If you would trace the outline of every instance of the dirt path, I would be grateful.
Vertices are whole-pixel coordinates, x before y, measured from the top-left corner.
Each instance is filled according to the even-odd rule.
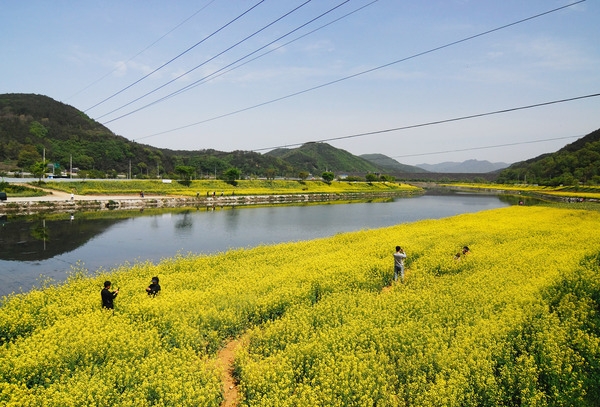
[[[238,387],[233,374],[235,354],[238,348],[244,344],[246,336],[242,336],[242,339],[234,339],[229,342],[218,352],[216,362],[217,366],[221,371],[221,379],[223,387],[224,400],[221,404],[221,407],[239,407],[239,396]],[[388,286],[382,288],[382,293],[387,293],[392,290],[393,286],[401,283],[397,282],[392,285]],[[407,269],[405,277],[409,274]]]
[[[224,396],[224,400],[221,404],[221,407],[235,407],[239,405],[238,393],[238,389],[233,376],[233,364],[235,355],[235,351],[240,343],[239,340],[232,340],[223,348],[219,352],[217,356],[217,365],[222,369],[222,379]]]

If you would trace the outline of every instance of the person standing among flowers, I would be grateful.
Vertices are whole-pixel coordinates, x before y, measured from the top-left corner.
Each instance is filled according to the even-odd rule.
[[[103,308],[110,309],[114,309],[114,305],[113,301],[114,299],[118,294],[119,290],[110,291],[111,283],[110,281],[105,281],[103,290],[101,292],[102,304]]]
[[[149,296],[155,296],[160,292],[161,288],[159,284],[159,280],[158,277],[152,277],[151,282],[151,283],[146,289],[147,292]]]
[[[398,276],[400,276],[401,282],[404,283],[404,260],[407,256],[404,251],[400,246],[396,246],[396,252],[393,254],[394,258],[394,281],[398,281]]]

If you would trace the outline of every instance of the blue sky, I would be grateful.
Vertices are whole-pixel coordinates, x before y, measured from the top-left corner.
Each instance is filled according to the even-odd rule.
[[[0,93],[39,93],[81,109],[120,136],[157,147],[186,150],[258,150],[322,140],[355,154],[382,153],[408,165],[475,159],[511,163],[554,151],[600,127],[600,96],[505,113],[423,126],[418,125],[600,93],[600,11],[598,2],[588,1],[483,35],[478,35],[572,3],[564,0],[459,0],[409,2],[388,0],[313,1],[271,0],[131,1],[1,0],[0,5]],[[336,9],[282,39],[276,40],[338,5]],[[265,27],[291,11],[285,18]]]

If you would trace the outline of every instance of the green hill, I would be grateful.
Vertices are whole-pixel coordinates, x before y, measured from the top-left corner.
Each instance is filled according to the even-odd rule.
[[[418,167],[402,164],[395,160],[389,157],[382,154],[364,154],[359,156],[360,157],[368,161],[382,169],[383,171],[393,173],[418,173],[429,172]]]
[[[499,174],[498,182],[504,183],[523,182],[542,185],[549,185],[553,186],[560,185],[596,184],[600,183],[600,129],[599,129],[571,143],[554,153],[541,155],[535,158],[513,164]]]
[[[123,137],[116,135],[107,128],[73,107],[56,101],[46,96],[29,94],[2,94],[0,98],[0,160],[5,163],[5,169],[26,169],[45,155],[47,161],[68,170],[71,165],[86,170],[92,170],[127,172],[130,161],[135,170],[142,170],[143,162],[146,168],[171,165],[160,149],[131,142]]]
[[[142,178],[153,178],[160,174],[173,173],[178,165],[192,166],[196,171],[196,176],[221,174],[230,167],[235,167],[241,170],[243,175],[263,175],[267,169],[273,169],[275,173],[295,176],[300,171],[282,160],[252,152],[237,151],[231,152],[223,152],[214,150],[180,151],[158,148],[130,141],[118,135],[75,108],[42,95],[28,94],[1,94],[0,99],[0,170],[5,171],[27,170],[34,162],[41,161],[43,156],[58,169],[68,170],[72,167],[97,173],[91,176],[116,176],[117,173],[126,174],[131,170],[132,176]]]
[[[354,155],[344,150],[335,148],[326,143],[309,142],[298,148],[292,149],[278,149],[270,151],[266,155],[279,158],[298,168],[304,168],[309,172],[315,174],[319,174],[325,171],[330,171],[336,173],[344,172],[349,173],[359,174],[382,172],[381,168],[362,158]]]
[[[33,94],[1,94],[0,99],[0,171],[28,171],[32,164],[42,161],[43,157],[58,170],[68,170],[72,167],[87,171],[89,177],[115,177],[119,174],[130,174],[137,178],[153,178],[173,175],[178,165],[193,167],[196,178],[216,175],[221,176],[229,167],[239,168],[243,176],[271,177],[275,176],[296,177],[303,171],[318,175],[327,170],[337,174],[344,173],[363,176],[370,172],[387,172],[381,167],[348,152],[323,143],[308,143],[297,149],[278,149],[265,154],[246,151],[224,152],[210,149],[193,151],[162,149],[134,142],[114,133],[109,129],[75,108],[46,96]]]

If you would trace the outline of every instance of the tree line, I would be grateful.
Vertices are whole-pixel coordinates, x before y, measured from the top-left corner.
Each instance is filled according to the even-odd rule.
[[[501,172],[497,180],[500,183],[525,183],[552,186],[565,185],[600,185],[600,130],[596,130],[579,140],[566,146],[555,153],[543,155],[534,159],[514,164]]]

